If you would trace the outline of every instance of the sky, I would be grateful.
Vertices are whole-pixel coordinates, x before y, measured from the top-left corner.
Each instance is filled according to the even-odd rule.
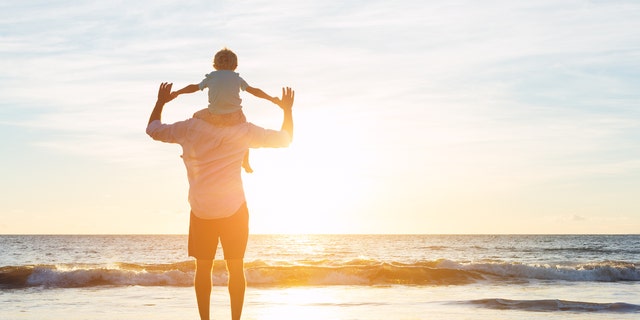
[[[46,1],[3,1],[0,13],[0,234],[183,234],[188,232],[188,184],[179,146],[154,141],[144,133],[160,82],[172,82],[176,88],[199,82],[212,69],[211,60],[216,51],[228,46],[239,56],[237,71],[249,84],[276,96],[285,85],[296,90],[294,110],[295,140],[288,149],[256,149],[251,152],[252,174],[243,174],[253,233],[524,234],[640,233],[640,2],[611,0],[461,1],[402,0],[178,1]],[[244,112],[253,124],[278,129],[283,115],[275,105],[242,92]],[[162,119],[168,123],[185,119],[206,105],[206,91],[179,97],[167,105]]]

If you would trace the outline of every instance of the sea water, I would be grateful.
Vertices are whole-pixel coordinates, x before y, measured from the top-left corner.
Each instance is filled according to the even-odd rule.
[[[640,319],[640,235],[251,235],[245,260],[248,288],[242,319]],[[194,261],[186,256],[187,237],[181,235],[0,235],[0,319],[198,319],[193,286]],[[224,262],[216,261],[213,272],[212,315],[214,319],[230,319]]]

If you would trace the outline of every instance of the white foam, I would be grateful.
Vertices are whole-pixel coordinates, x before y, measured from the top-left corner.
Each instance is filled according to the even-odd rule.
[[[546,264],[528,265],[516,263],[505,263],[501,262],[483,263],[459,263],[447,260],[443,260],[439,266],[464,270],[481,272],[482,273],[502,277],[525,279],[580,281],[593,281],[606,282],[629,281],[640,281],[640,271],[635,265],[627,263],[606,262],[595,264],[585,264],[572,266],[564,265],[554,265]]]
[[[33,286],[58,287],[80,287],[102,285],[109,285],[124,286],[131,285],[154,286],[190,286],[193,282],[193,274],[188,272],[184,272],[177,270],[171,270],[163,272],[150,272],[143,270],[139,271],[110,268],[81,268],[77,267],[69,268],[36,267],[27,280],[27,284]]]

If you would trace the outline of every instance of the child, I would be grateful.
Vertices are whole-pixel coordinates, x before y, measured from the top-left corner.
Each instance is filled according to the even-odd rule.
[[[204,109],[195,113],[193,117],[201,119],[218,126],[232,126],[247,121],[242,111],[241,99],[239,94],[240,90],[246,91],[257,97],[265,99],[277,104],[280,99],[268,95],[260,89],[249,86],[245,80],[241,78],[239,74],[234,72],[237,67],[237,55],[229,49],[225,48],[216,53],[213,62],[214,71],[206,75],[204,79],[198,84],[192,84],[171,93],[172,99],[181,94],[191,93],[208,88],[208,110]],[[246,172],[251,173],[253,171],[249,164],[247,151],[245,155],[242,165]]]

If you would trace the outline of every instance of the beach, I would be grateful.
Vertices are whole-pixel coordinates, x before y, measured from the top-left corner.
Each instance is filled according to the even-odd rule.
[[[640,270],[640,236],[634,235],[273,235],[253,235],[250,239],[246,260],[247,289],[243,319],[599,319],[636,319],[640,314]],[[1,251],[0,259],[0,319],[197,319],[197,313],[193,288],[193,261],[186,257],[186,235],[87,235],[50,236],[0,235]],[[217,320],[230,318],[223,261],[216,261],[212,299],[212,317]]]

